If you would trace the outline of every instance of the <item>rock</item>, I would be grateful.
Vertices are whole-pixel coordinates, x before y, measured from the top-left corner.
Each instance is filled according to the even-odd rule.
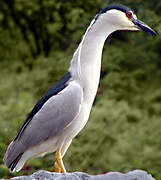
[[[110,172],[105,174],[99,175],[89,175],[85,173],[80,172],[66,173],[60,173],[50,172],[42,170],[41,170],[37,172],[36,172],[31,175],[27,176],[21,176],[12,178],[9,180],[155,180],[151,175],[146,172],[142,170],[137,170],[131,171],[127,173],[114,172]]]

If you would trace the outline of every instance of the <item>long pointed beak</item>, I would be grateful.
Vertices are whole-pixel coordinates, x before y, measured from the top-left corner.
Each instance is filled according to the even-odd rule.
[[[141,21],[137,19],[133,19],[132,21],[136,26],[137,28],[142,30],[155,36],[158,34],[147,25]]]

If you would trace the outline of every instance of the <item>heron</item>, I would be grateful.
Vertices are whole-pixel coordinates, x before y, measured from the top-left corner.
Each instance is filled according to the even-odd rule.
[[[117,4],[115,5],[109,5],[103,9],[94,17],[82,38],[82,39],[78,47],[74,53],[68,71],[56,84],[52,86],[36,104],[27,117],[14,140],[9,145],[4,157],[4,162],[11,172],[20,171],[26,161],[30,158],[36,156],[42,156],[48,153],[55,152],[55,158],[54,171],[61,173],[67,172],[63,163],[63,158],[74,137],[84,128],[89,118],[90,113],[96,94],[99,85],[101,65],[101,60],[103,48],[105,41],[110,34],[116,31],[128,30],[131,31],[137,31],[142,30],[156,36],[156,32],[143,22],[137,19],[137,17],[129,7],[123,5]]]

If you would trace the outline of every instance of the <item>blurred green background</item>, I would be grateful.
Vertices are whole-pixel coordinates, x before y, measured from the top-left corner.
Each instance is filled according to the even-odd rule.
[[[100,84],[94,105],[88,123],[81,133],[75,138],[66,155],[64,161],[68,171],[82,171],[92,174],[104,173],[110,171],[116,171],[125,172],[135,169],[142,169],[147,171],[153,175],[157,180],[161,179],[161,41],[160,37],[161,29],[161,0],[126,0],[122,1],[114,0],[74,0],[68,1],[60,0],[0,0],[0,110],[0,178],[8,178],[14,176],[25,174],[30,174],[40,169],[53,171],[54,154],[48,155],[43,158],[34,158],[28,161],[21,172],[12,174],[8,171],[3,162],[3,157],[7,147],[11,140],[15,137],[25,118],[39,98],[66,72],[69,66],[72,55],[79,43],[82,36],[92,19],[99,10],[112,3],[120,3],[128,6],[132,8],[140,19],[149,25],[157,31],[159,35],[154,37],[143,32],[117,32],[110,36],[106,42],[104,48],[101,78]]]

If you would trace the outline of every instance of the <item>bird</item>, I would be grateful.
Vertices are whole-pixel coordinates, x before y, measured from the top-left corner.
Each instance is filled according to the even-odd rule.
[[[95,15],[83,36],[78,47],[75,51],[71,60],[70,66],[67,72],[56,84],[52,86],[36,104],[28,115],[14,140],[9,145],[4,157],[4,162],[11,172],[20,171],[28,159],[35,156],[43,156],[48,153],[55,153],[55,157],[54,172],[65,173],[66,171],[63,161],[64,156],[73,139],[85,126],[89,118],[90,113],[98,88],[100,77],[102,53],[105,41],[110,34],[116,31],[122,31],[126,30],[131,31],[137,31],[141,30],[153,35],[156,37],[157,33],[147,25],[138,19],[134,12],[129,7],[118,4],[114,4],[106,6]]]

